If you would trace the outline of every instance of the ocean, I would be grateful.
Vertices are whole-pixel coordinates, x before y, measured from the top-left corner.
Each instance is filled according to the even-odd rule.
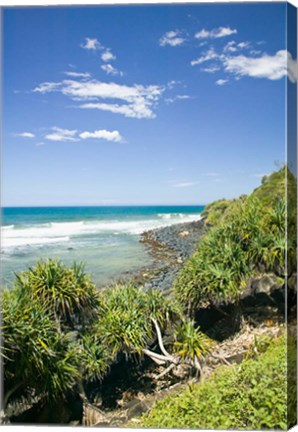
[[[15,273],[25,270],[38,260],[47,258],[60,259],[67,264],[84,261],[86,271],[91,275],[94,282],[100,287],[111,284],[127,271],[134,271],[150,264],[152,259],[143,244],[139,242],[141,233],[147,230],[174,224],[199,220],[204,206],[106,206],[102,207],[7,207],[2,209],[1,244],[1,286],[9,286],[12,282]]]

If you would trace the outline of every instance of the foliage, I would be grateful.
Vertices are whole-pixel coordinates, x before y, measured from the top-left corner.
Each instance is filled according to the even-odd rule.
[[[81,385],[84,380],[102,379],[121,353],[128,355],[142,355],[142,349],[149,347],[156,337],[155,330],[152,319],[156,320],[162,330],[170,326],[171,322],[182,314],[175,302],[167,298],[159,291],[150,290],[144,291],[131,285],[119,285],[105,291],[97,292],[89,277],[85,275],[82,266],[73,264],[69,269],[60,262],[50,260],[46,262],[41,261],[27,271],[16,276],[14,287],[10,290],[3,290],[1,301],[3,348],[5,394],[13,394],[16,388],[20,397],[32,392],[42,398],[57,399],[65,396],[67,391],[75,389],[75,383]]]
[[[213,225],[217,225],[226,218],[226,216],[232,212],[234,207],[240,200],[244,201],[247,195],[243,195],[238,199],[234,199],[230,200],[222,199],[215,201],[207,205],[201,215],[205,218],[207,223]]]
[[[156,403],[150,413],[144,416],[138,427],[153,428],[170,428],[223,429],[247,429],[251,430],[270,429],[287,429],[286,402],[286,339],[282,337],[277,340],[272,341],[266,352],[253,359],[246,360],[240,365],[219,368],[209,379],[200,384],[190,386],[182,393],[170,396]]]
[[[212,345],[212,340],[208,338],[205,334],[200,331],[199,327],[195,327],[195,322],[188,319],[183,321],[182,321],[176,325],[174,336],[175,336],[174,351],[183,358],[189,358],[194,360],[196,356],[198,360],[199,359],[207,354],[210,349]]]
[[[51,260],[37,262],[35,266],[28,269],[28,270],[16,275],[15,287],[21,301],[30,302],[38,301],[44,305],[55,317],[62,325],[73,327],[77,324],[82,324],[88,322],[93,312],[98,307],[98,296],[94,285],[89,276],[85,274],[83,264],[75,264],[69,268],[64,265],[61,261]]]
[[[180,311],[175,303],[167,298],[159,291],[152,290],[144,291],[131,285],[119,285],[105,291],[102,295],[105,301],[102,301],[102,307],[98,322],[97,332],[105,345],[112,347],[112,352],[115,357],[119,353],[123,352],[127,355],[134,354],[142,355],[142,350],[149,345],[155,335],[151,318],[155,318],[162,327],[166,327],[175,316],[179,316]]]
[[[4,344],[2,351],[4,359],[4,370],[5,386],[8,391],[13,388],[17,388],[21,394],[29,389],[48,398],[56,398],[63,397],[67,390],[71,389],[79,376],[77,350],[69,336],[58,331],[54,318],[43,304],[37,301],[19,303],[19,298],[16,291],[3,291],[2,296],[2,328]]]
[[[286,273],[291,274],[296,262],[296,236],[290,235],[286,239],[286,220],[288,227],[292,227],[292,234],[296,231],[296,223],[293,214],[287,213],[286,203],[283,196],[278,198],[281,190],[285,191],[282,186],[278,187],[270,206],[262,188],[266,186],[266,191],[277,185],[278,178],[283,186],[284,169],[277,173],[273,173],[260,188],[247,198],[243,197],[232,202],[227,207],[225,202],[224,212],[213,227],[206,233],[197,250],[185,264],[174,286],[174,292],[176,297],[181,304],[190,308],[210,302],[234,301],[238,299],[249,277],[255,274],[267,272],[273,272],[278,276],[284,277]],[[208,218],[214,209],[211,205],[207,210]],[[286,253],[287,255],[287,270],[286,265]],[[215,206],[217,209],[219,201]]]
[[[287,362],[288,366],[287,369],[287,389],[288,393],[287,397],[288,411],[288,428],[294,427],[297,423],[297,341],[295,337],[289,335],[287,339]],[[296,327],[293,331],[296,332]]]

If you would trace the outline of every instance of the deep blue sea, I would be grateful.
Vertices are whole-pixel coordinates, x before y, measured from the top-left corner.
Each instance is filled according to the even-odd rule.
[[[95,283],[99,286],[112,283],[127,271],[132,271],[150,263],[151,258],[146,251],[145,246],[139,242],[141,233],[147,230],[183,222],[198,220],[204,206],[131,206],[111,207],[14,207],[2,209],[1,244],[1,284],[10,285],[14,273],[24,270],[38,260],[50,258],[59,259],[68,264],[74,261],[83,261],[87,272],[90,273]]]

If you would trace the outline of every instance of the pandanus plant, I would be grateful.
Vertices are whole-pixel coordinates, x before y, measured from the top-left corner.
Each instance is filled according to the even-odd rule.
[[[181,311],[176,302],[165,297],[161,292],[152,290],[144,291],[131,285],[120,285],[103,293],[105,300],[98,323],[98,332],[99,338],[106,345],[111,347],[114,357],[123,352],[127,357],[135,355],[141,356],[145,355],[151,358],[156,364],[165,366],[165,370],[155,378],[160,378],[182,363],[190,365],[201,373],[200,360],[208,348],[207,337],[203,337],[201,333],[195,328],[193,322],[187,323],[189,331],[193,330],[193,339],[184,340],[183,335],[187,334],[181,331],[176,339],[177,343],[184,343],[191,347],[192,341],[196,344],[193,348],[196,352],[196,356],[192,355],[191,349],[183,353],[174,350],[171,354],[166,348],[163,337],[166,331],[173,334],[173,325],[175,321],[180,322],[183,318]],[[151,347],[157,343],[160,352],[156,352]]]

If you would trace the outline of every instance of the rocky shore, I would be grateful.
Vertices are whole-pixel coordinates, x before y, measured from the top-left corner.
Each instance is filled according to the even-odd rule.
[[[169,292],[178,273],[184,261],[190,257],[193,253],[200,240],[206,231],[206,227],[203,220],[198,221],[178,224],[143,232],[140,240],[146,247],[149,253],[153,258],[153,262],[151,266],[144,268],[138,272],[128,276],[128,279],[139,285],[143,285],[145,289],[154,288],[160,289],[164,292]]]

